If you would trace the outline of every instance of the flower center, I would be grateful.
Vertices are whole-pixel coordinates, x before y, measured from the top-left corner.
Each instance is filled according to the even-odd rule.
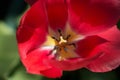
[[[59,35],[58,39],[54,37],[52,37],[55,41],[55,46],[53,50],[52,51],[53,54],[55,51],[55,55],[56,59],[62,61],[60,60],[65,60],[71,58],[75,58],[79,56],[74,52],[75,48],[75,43],[72,43],[68,41],[70,37],[70,35],[67,35],[67,37],[65,40],[63,34],[59,32],[60,35]],[[59,29],[59,31],[60,31],[60,30]]]
[[[78,53],[77,55],[75,51],[76,47],[76,44],[75,44],[78,39],[80,40],[79,37],[80,39],[80,35],[79,35],[73,31],[70,27],[68,27],[63,31],[59,29],[59,30],[55,32],[55,31],[49,28],[49,35],[47,39],[47,40],[44,45],[49,46],[53,45],[54,47],[50,54],[50,55],[54,55],[56,59],[60,61],[63,60],[74,58],[75,58],[79,57]]]
[[[59,44],[66,43],[68,41],[64,39],[63,38],[61,35],[60,38]]]

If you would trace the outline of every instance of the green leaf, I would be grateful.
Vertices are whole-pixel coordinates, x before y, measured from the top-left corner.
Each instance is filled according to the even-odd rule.
[[[36,75],[28,74],[25,69],[21,66],[15,71],[17,72],[13,73],[15,74],[10,77],[9,76],[7,80],[42,80],[41,77],[42,76]]]
[[[14,31],[10,28],[9,29],[9,25],[8,27],[4,22],[0,22],[0,76],[2,77],[6,75],[8,74],[6,73],[10,73],[9,72],[13,67],[14,69],[14,66],[18,63],[19,59],[17,48],[16,35]]]

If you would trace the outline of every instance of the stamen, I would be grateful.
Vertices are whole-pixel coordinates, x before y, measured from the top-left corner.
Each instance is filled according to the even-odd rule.
[[[59,41],[59,40],[53,36],[51,38],[55,39],[58,43]]]
[[[55,49],[59,51],[61,51],[61,48],[59,46],[55,46]]]
[[[60,35],[61,36],[62,36],[62,32],[59,28],[58,31]]]
[[[66,38],[67,41],[71,36],[70,33]]]
[[[55,59],[59,60],[59,61],[68,59],[73,58],[79,57],[75,52],[76,45],[73,41],[72,43],[72,38],[74,40],[75,37],[76,39],[76,35],[73,31],[72,33],[72,29],[69,29],[68,31],[68,29],[64,32],[60,29],[57,30],[57,32],[54,32],[54,31],[50,29],[49,31],[50,33],[51,38],[50,36],[50,38],[55,42],[53,50],[51,50],[51,52],[47,55],[50,56],[48,55],[54,56]]]
[[[55,55],[57,51],[57,47],[56,46],[49,52],[48,56],[52,54]]]
[[[76,49],[76,47],[75,43],[71,43],[67,45],[73,45]]]
[[[64,46],[64,51],[67,52],[67,48],[65,47]]]

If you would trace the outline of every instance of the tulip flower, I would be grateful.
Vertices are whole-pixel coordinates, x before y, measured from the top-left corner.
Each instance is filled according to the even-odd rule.
[[[44,0],[46,1],[40,0],[26,0],[31,6],[29,10],[23,15],[19,26],[17,30],[17,36],[18,46],[20,57],[20,58],[26,69],[28,73],[36,74],[45,76],[50,78],[54,78],[61,77],[63,71],[67,71],[76,70],[84,67],[94,72],[105,72],[114,69],[120,65],[120,58],[119,60],[120,54],[120,40],[119,35],[120,37],[120,31],[117,29],[116,24],[120,17],[119,12],[120,14],[120,4],[118,0],[81,0]]]

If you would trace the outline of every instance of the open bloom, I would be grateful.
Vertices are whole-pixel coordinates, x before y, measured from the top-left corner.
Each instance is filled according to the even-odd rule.
[[[62,75],[62,71],[67,71],[79,69],[84,67],[92,71],[97,72],[102,72],[109,71],[119,66],[120,62],[120,58],[119,60],[120,54],[120,38],[117,36],[120,36],[120,31],[118,30],[117,29],[115,25],[120,17],[120,2],[117,0],[80,0],[44,0],[46,1],[40,0],[26,0],[31,6],[29,10],[24,14],[21,20],[20,24],[18,28],[17,33],[18,46],[21,60],[29,73],[38,74],[46,76],[52,78],[60,77]]]

